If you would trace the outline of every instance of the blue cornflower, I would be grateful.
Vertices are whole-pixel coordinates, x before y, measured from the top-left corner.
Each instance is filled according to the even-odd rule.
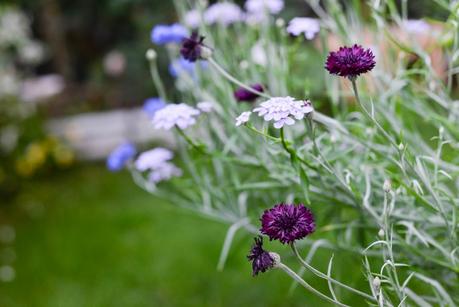
[[[143,107],[144,112],[148,115],[148,117],[152,118],[157,111],[163,108],[166,104],[166,102],[162,99],[158,97],[153,97],[155,98],[150,98],[145,100]]]
[[[151,39],[153,43],[160,45],[171,43],[180,43],[189,35],[189,31],[182,25],[178,23],[175,23],[171,25],[162,25],[164,24],[156,25],[152,30],[151,35]]]
[[[136,153],[136,149],[134,145],[130,143],[127,142],[120,145],[112,151],[108,157],[106,162],[107,168],[111,171],[118,171],[122,169],[130,159],[134,157]]]
[[[194,78],[195,76],[196,62],[191,62],[183,58],[181,58],[174,60],[169,66],[169,74],[175,78],[184,73]],[[208,66],[208,62],[206,61],[200,61],[199,64],[201,69],[206,69]]]

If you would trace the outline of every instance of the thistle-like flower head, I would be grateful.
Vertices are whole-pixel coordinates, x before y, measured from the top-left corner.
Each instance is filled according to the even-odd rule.
[[[354,79],[359,76],[359,75],[370,71],[374,68],[376,64],[374,55],[370,49],[365,49],[361,46],[356,44],[351,47],[341,47],[338,51],[334,52],[330,52],[326,61],[325,67],[330,73],[349,78],[350,79]]]

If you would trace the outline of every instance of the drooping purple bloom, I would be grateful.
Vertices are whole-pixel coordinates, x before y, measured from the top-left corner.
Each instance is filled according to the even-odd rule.
[[[153,97],[155,98],[150,98],[145,100],[143,107],[144,112],[146,113],[149,118],[152,118],[156,112],[166,106],[166,102],[162,99],[158,97]]]
[[[134,157],[136,153],[136,149],[134,145],[130,143],[124,143],[120,145],[119,145],[116,149],[112,151],[107,159],[106,163],[107,167],[110,171],[119,171],[125,166],[128,161]]]
[[[184,39],[182,43],[182,48],[181,46],[180,52],[184,59],[188,60],[190,62],[194,62],[198,60],[198,59],[202,59],[203,53],[203,48],[208,48],[203,44],[204,36],[200,36],[195,30],[190,37]]]
[[[311,211],[302,204],[297,205],[291,204],[279,204],[264,212],[261,218],[262,226],[260,230],[262,234],[269,236],[270,240],[278,240],[283,244],[287,243],[289,244],[295,241],[303,238],[315,231],[315,224],[314,217]]]
[[[181,43],[183,39],[189,35],[189,31],[181,24],[176,23],[171,25],[162,25],[164,24],[156,25],[152,30],[151,35],[151,39],[153,43],[160,45],[171,43]]]
[[[240,87],[234,92],[234,96],[238,102],[246,101],[251,102],[255,100],[259,95],[248,90],[242,87]],[[263,86],[260,84],[255,84],[250,86],[250,87],[259,92],[263,92],[264,90]]]
[[[264,272],[273,267],[275,263],[275,259],[270,255],[270,253],[263,249],[263,237],[259,236],[254,239],[255,243],[253,245],[247,258],[252,262],[252,275],[255,276],[260,272]]]
[[[327,59],[325,67],[331,74],[335,74],[340,76],[347,77],[350,79],[354,79],[361,74],[371,71],[376,66],[375,57],[370,49],[365,49],[361,46],[356,44],[351,47],[341,47],[338,51],[334,52],[330,52]]]

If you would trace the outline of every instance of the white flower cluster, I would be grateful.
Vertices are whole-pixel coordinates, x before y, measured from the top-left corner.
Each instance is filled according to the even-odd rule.
[[[160,129],[169,130],[175,126],[177,126],[181,129],[185,129],[190,126],[194,125],[196,122],[196,117],[200,115],[201,112],[197,109],[186,104],[182,103],[180,104],[169,104],[164,107],[156,112],[153,117],[152,122],[155,129]]]
[[[219,2],[221,3],[216,3],[208,7],[204,13],[204,20],[206,24],[219,24],[225,26],[229,25],[236,22],[243,21],[244,17],[244,13],[239,6],[233,3],[227,2]]]
[[[274,126],[277,130],[281,128],[285,125],[292,125],[296,122],[294,121],[303,119],[306,114],[313,112],[313,108],[310,101],[298,101],[291,97],[287,96],[288,97],[274,97],[260,104],[260,106],[253,109],[253,112],[258,113],[258,116],[263,117],[265,121],[274,121]],[[243,112],[236,120],[236,126],[239,126],[244,123],[248,122],[251,112]]]
[[[171,179],[173,177],[177,177],[182,175],[182,170],[169,161],[173,159],[174,155],[170,150],[163,148],[158,147],[154,149],[147,151],[141,154],[137,159],[135,163],[135,168],[141,172],[149,171],[148,180],[154,183],[158,183],[162,181]]]
[[[273,14],[278,14],[283,9],[284,5],[284,1],[282,0],[247,0],[245,3],[245,8],[249,13],[254,14],[259,14],[265,12],[267,12]]]
[[[318,19],[305,17],[294,17],[289,23],[287,27],[287,32],[294,36],[298,36],[302,33],[304,33],[305,38],[311,41],[320,30],[320,25]]]

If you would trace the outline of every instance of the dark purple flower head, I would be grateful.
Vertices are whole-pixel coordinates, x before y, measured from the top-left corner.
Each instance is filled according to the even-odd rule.
[[[303,238],[315,231],[315,224],[314,217],[311,211],[302,204],[298,205],[290,204],[279,204],[264,212],[261,218],[262,226],[260,232],[266,235],[272,240],[278,240],[283,244],[287,243],[289,244],[295,241]]]
[[[374,59],[375,57],[370,49],[365,49],[361,46],[356,44],[351,47],[341,47],[338,51],[334,52],[330,52],[327,59],[325,67],[331,74],[334,74],[352,79],[354,79],[361,74],[371,71],[375,66],[376,63]]]
[[[180,52],[184,59],[188,60],[190,62],[194,62],[200,59],[205,59],[209,57],[211,53],[211,49],[203,44],[204,36],[200,36],[196,31],[191,34],[190,38],[185,38],[182,43],[182,48],[181,46]]]
[[[270,253],[263,249],[263,237],[259,236],[254,239],[255,243],[253,245],[248,256],[247,257],[252,263],[253,276],[256,276],[260,272],[264,272],[271,268],[275,265],[275,259],[270,254]]]
[[[242,87],[239,87],[234,93],[234,97],[235,97],[237,101],[241,102],[242,101],[246,101],[250,102],[255,100],[259,95],[252,92]],[[263,92],[264,90],[263,86],[260,84],[255,84],[250,86],[250,87],[259,92]]]

